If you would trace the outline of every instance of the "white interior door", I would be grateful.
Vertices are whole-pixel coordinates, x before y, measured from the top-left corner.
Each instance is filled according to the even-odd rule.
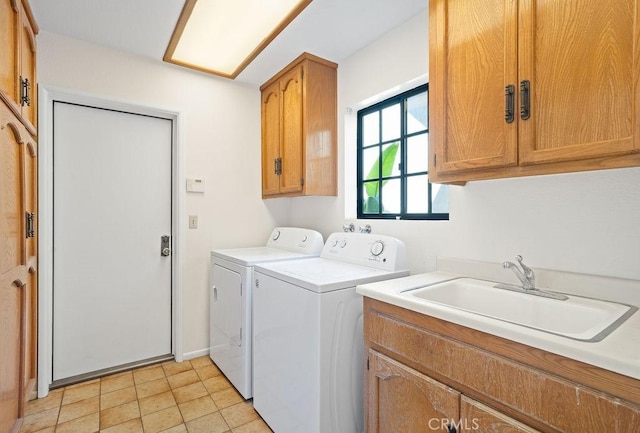
[[[171,354],[172,348],[171,308],[172,304],[171,273],[171,256],[161,256],[161,235],[171,235],[172,139],[172,121],[168,119],[54,101],[53,119],[53,380],[57,381],[72,377]]]

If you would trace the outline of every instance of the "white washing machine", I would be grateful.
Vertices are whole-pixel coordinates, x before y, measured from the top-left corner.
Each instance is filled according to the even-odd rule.
[[[253,340],[254,384],[253,401],[254,407],[275,433],[357,433],[363,431],[363,398],[364,352],[362,330],[363,300],[354,288],[359,284],[409,275],[405,245],[394,237],[357,233],[334,233],[328,239],[319,257],[286,262],[260,264],[255,267]]]
[[[217,250],[211,251],[210,280],[210,357],[245,399],[252,398],[252,296],[253,266],[257,263],[302,259],[320,255],[323,245],[323,239],[321,234],[315,231],[301,228],[281,227],[274,229],[265,246],[259,247]]]

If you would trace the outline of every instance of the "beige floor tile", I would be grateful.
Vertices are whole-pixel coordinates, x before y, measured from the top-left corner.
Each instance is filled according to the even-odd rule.
[[[171,391],[166,391],[166,392],[158,394],[139,400],[140,412],[142,416],[173,406],[177,405],[175,400]]]
[[[142,420],[145,433],[157,433],[179,425],[183,423],[183,419],[177,406],[175,407],[171,407],[142,417]]]
[[[179,405],[179,408],[185,421],[189,421],[214,412],[218,410],[215,404],[210,396],[206,395],[197,399],[186,402]]]
[[[126,422],[101,430],[101,433],[144,433],[142,422],[141,418],[136,418]]]
[[[244,401],[241,395],[233,388],[229,388],[224,390],[213,393],[211,395],[216,405],[220,409],[225,408]]]
[[[104,394],[100,395],[100,409],[104,410],[137,400],[137,396],[135,387],[127,387],[119,390]]]
[[[34,433],[55,433],[56,426],[53,426],[40,430]],[[18,430],[21,432],[22,432],[22,430]]]
[[[194,383],[201,381],[195,370],[189,370],[184,372],[183,372],[167,377],[167,379],[171,388],[174,389]]]
[[[99,431],[99,413],[97,412],[92,414],[63,423],[57,425],[56,429],[56,433],[94,433]]]
[[[216,376],[202,381],[206,388],[209,393],[213,393],[227,389],[232,387],[231,383],[224,376],[220,375],[221,376]]]
[[[255,420],[259,418],[259,416],[250,402],[242,402],[220,410],[220,412],[228,425],[232,428],[237,427]]]
[[[101,379],[101,394],[106,394],[117,390],[134,386],[133,375],[131,371],[105,377]]]
[[[198,382],[172,390],[177,403],[182,403],[202,397],[208,394],[206,389],[202,382]]]
[[[186,361],[178,363],[171,361],[162,365],[162,367],[167,377],[186,371],[194,369],[193,368],[189,361]]]
[[[199,369],[203,367],[213,365],[211,358],[207,355],[190,360],[190,362],[194,369]]]
[[[201,380],[203,380],[211,378],[215,376],[219,376],[222,374],[220,370],[214,365],[210,365],[205,367],[199,368],[196,371],[199,376]]]
[[[47,410],[30,415],[26,416],[20,430],[21,433],[30,433],[38,431],[48,427],[56,425],[57,420],[59,412],[59,408],[55,407]]]
[[[201,417],[186,423],[188,432],[191,433],[221,433],[229,431],[229,427],[228,426],[218,411],[212,414]]]
[[[128,403],[104,410],[100,412],[100,428],[105,429],[125,422],[140,417],[140,413],[138,401]]]
[[[168,382],[166,378],[162,378],[154,381],[144,383],[136,386],[137,395],[139,399],[147,397],[164,392],[170,390]]]
[[[100,383],[99,379],[97,379],[83,385],[76,385],[69,387],[65,388],[62,401],[62,405],[64,405],[72,403],[92,397],[98,396],[100,392]]]
[[[98,396],[97,396],[62,406],[59,413],[58,422],[60,424],[95,413],[100,411],[100,400]]]
[[[166,377],[165,376],[162,366],[153,366],[153,367],[136,370],[133,371],[134,381],[136,385],[137,385]]]
[[[28,402],[25,409],[25,415],[29,415],[44,411],[50,409],[55,408],[60,406],[62,401],[63,392],[62,388],[49,393],[46,397],[40,399],[36,399]]]
[[[188,433],[187,426],[183,423],[176,426],[170,428],[159,433]]]
[[[246,424],[245,424],[233,429],[233,433],[273,433],[267,424],[261,419],[258,419]]]

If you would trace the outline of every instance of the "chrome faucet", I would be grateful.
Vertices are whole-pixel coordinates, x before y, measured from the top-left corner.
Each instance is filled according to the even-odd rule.
[[[517,265],[512,262],[506,261],[502,264],[503,268],[507,269],[511,269],[517,277],[522,283],[522,288],[528,290],[535,289],[535,275],[533,270],[523,263],[523,257],[519,255],[515,257],[522,270]]]

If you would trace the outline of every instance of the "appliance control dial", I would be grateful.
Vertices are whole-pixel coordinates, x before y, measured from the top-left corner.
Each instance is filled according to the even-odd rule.
[[[331,244],[332,247],[336,247],[338,244],[338,240],[336,239],[334,239]]]
[[[277,240],[280,236],[280,231],[278,230],[274,230],[274,231],[272,235],[272,240]]]
[[[378,240],[378,241],[373,242],[373,243],[370,248],[370,251],[373,256],[379,256],[384,250],[384,246],[383,242]]]
[[[303,243],[308,241],[308,236],[304,235],[306,236],[303,236],[302,241]]]
[[[345,239],[344,239],[340,241],[340,248],[344,248],[347,244],[347,240]]]

